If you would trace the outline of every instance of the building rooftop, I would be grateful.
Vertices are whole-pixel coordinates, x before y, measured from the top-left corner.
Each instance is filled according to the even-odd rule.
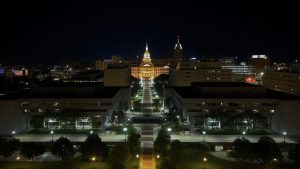
[[[191,84],[193,85],[189,86],[169,86],[166,88],[171,88],[175,90],[182,98],[235,98],[233,99],[243,98],[248,99],[246,98],[256,99],[254,98],[263,99],[271,99],[294,100],[300,100],[300,96],[288,94],[278,91],[264,88],[266,87],[240,82],[199,82]]]
[[[102,87],[104,86],[98,87],[87,87],[69,86],[57,87],[50,86],[52,87],[38,87],[31,89],[25,89],[18,91],[0,95],[0,100],[12,100],[19,99],[50,98],[112,98],[117,94],[119,90],[127,87]]]

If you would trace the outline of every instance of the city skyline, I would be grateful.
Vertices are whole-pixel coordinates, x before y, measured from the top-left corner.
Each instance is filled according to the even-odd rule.
[[[291,62],[299,57],[300,52],[297,46],[299,34],[297,30],[298,26],[295,21],[297,14],[292,3],[271,4],[254,2],[246,5],[235,2],[217,2],[217,6],[212,3],[194,3],[182,2],[182,4],[170,3],[139,2],[131,3],[124,3],[91,1],[87,3],[77,1],[59,2],[30,2],[14,4],[7,2],[5,12],[15,13],[3,18],[5,24],[2,41],[6,42],[0,54],[3,63],[63,63],[77,59],[88,61],[108,58],[113,55],[119,55],[127,60],[142,55],[145,42],[147,41],[151,47],[152,58],[162,57],[167,58],[173,55],[173,48],[179,34],[185,57],[236,57],[246,60],[253,54],[263,54],[270,56],[271,60]]]

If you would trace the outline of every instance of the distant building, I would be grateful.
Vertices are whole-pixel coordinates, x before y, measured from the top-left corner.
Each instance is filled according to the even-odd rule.
[[[63,82],[67,82],[84,83],[95,83],[102,82],[103,80],[103,71],[99,70],[88,70],[90,71],[86,71],[78,72],[70,77],[70,78],[62,80]]]
[[[112,56],[112,64],[117,64],[121,63],[121,57],[119,56]]]
[[[203,62],[179,62],[176,69],[173,69],[170,73],[170,81],[173,86],[190,86],[192,82],[214,82],[231,81],[233,80],[232,75],[232,70],[230,69],[222,69],[221,67],[221,63],[219,62],[210,62],[207,61]]]
[[[106,62],[102,60],[96,60],[95,66],[96,68],[96,70],[105,70],[107,68],[108,62]]]
[[[144,56],[141,62],[140,66],[132,66],[131,69],[131,75],[136,78],[145,79],[152,79],[160,75],[161,74],[169,74],[169,66],[157,66],[153,65],[150,55],[150,53],[148,49],[148,45],[146,43],[146,49],[144,53]]]
[[[296,95],[300,95],[300,64],[295,64],[291,66],[289,70],[284,70],[286,69],[280,70],[274,70],[266,71],[263,76],[262,83],[262,85],[268,88],[275,90],[281,91],[287,93]]]
[[[252,56],[248,61],[248,65],[252,66],[257,79],[260,81],[261,80],[263,75],[264,75],[264,73],[269,66],[270,66],[270,62],[269,58],[265,55],[252,55]]]
[[[104,70],[104,86],[129,86],[130,84],[130,75],[131,75],[129,66],[126,64],[111,64],[109,65],[108,65],[107,69]]]
[[[223,57],[217,60],[221,62],[223,66],[232,66],[236,65],[235,62],[235,58],[233,57]]]
[[[256,82],[255,75],[253,68],[253,66],[248,65],[247,66],[245,62],[241,62],[240,65],[226,65],[221,65],[222,69],[230,69],[232,72],[233,79],[236,81]]]
[[[179,62],[182,62],[183,56],[183,54],[182,49],[183,49],[181,44],[179,40],[179,35],[178,37],[176,45],[175,43],[174,52],[172,64],[172,67],[175,68]]]
[[[96,70],[103,70],[107,69],[108,65],[113,64],[118,64],[122,63],[121,57],[119,56],[114,55],[111,59],[99,60],[101,59],[96,60],[95,66],[96,68]]]

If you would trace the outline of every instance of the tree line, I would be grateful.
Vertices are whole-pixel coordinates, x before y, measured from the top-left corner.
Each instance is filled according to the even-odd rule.
[[[83,160],[90,160],[94,159],[100,161],[107,162],[111,164],[112,168],[117,169],[121,169],[125,168],[127,161],[133,158],[135,158],[136,154],[140,152],[140,135],[134,130],[130,130],[128,134],[128,141],[124,143],[119,143],[112,147],[107,146],[96,133],[90,134],[87,137],[85,141],[80,144],[78,150],[76,147],[69,139],[65,137],[61,137],[51,143],[50,150],[53,155],[64,160],[68,160],[74,158],[76,151],[80,154]],[[12,137],[0,137],[0,155],[5,159],[10,157],[18,150],[20,151],[20,155],[25,158],[29,160],[33,160],[46,152],[47,148],[44,144],[35,142],[27,142],[21,144],[19,140]]]

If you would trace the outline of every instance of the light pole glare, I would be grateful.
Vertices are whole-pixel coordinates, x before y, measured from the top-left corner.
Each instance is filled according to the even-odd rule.
[[[50,133],[52,138],[52,143],[54,141],[53,136],[54,132],[53,129]]]
[[[205,158],[204,156],[203,161],[206,162],[207,160],[206,156]]]
[[[167,131],[170,132],[173,130],[169,127],[168,129],[167,127]]]
[[[201,132],[203,133],[204,136],[206,133],[206,131]]]
[[[156,154],[156,158],[159,159],[160,157],[159,153],[157,156]]]
[[[93,134],[93,131],[91,129],[90,134]]]
[[[136,154],[136,158],[139,158],[139,154]]]
[[[94,169],[94,163],[96,159],[95,157],[92,157],[92,161],[93,167]]]
[[[244,135],[247,133],[244,131],[241,133]]]
[[[285,131],[281,134],[283,134],[283,138],[284,138],[283,142],[285,143],[286,142],[286,138],[287,132]]]
[[[16,132],[14,131],[12,131],[13,136]]]
[[[126,136],[128,128],[126,127],[123,128],[123,129],[125,136],[125,142],[127,139],[126,140],[127,137]]]

